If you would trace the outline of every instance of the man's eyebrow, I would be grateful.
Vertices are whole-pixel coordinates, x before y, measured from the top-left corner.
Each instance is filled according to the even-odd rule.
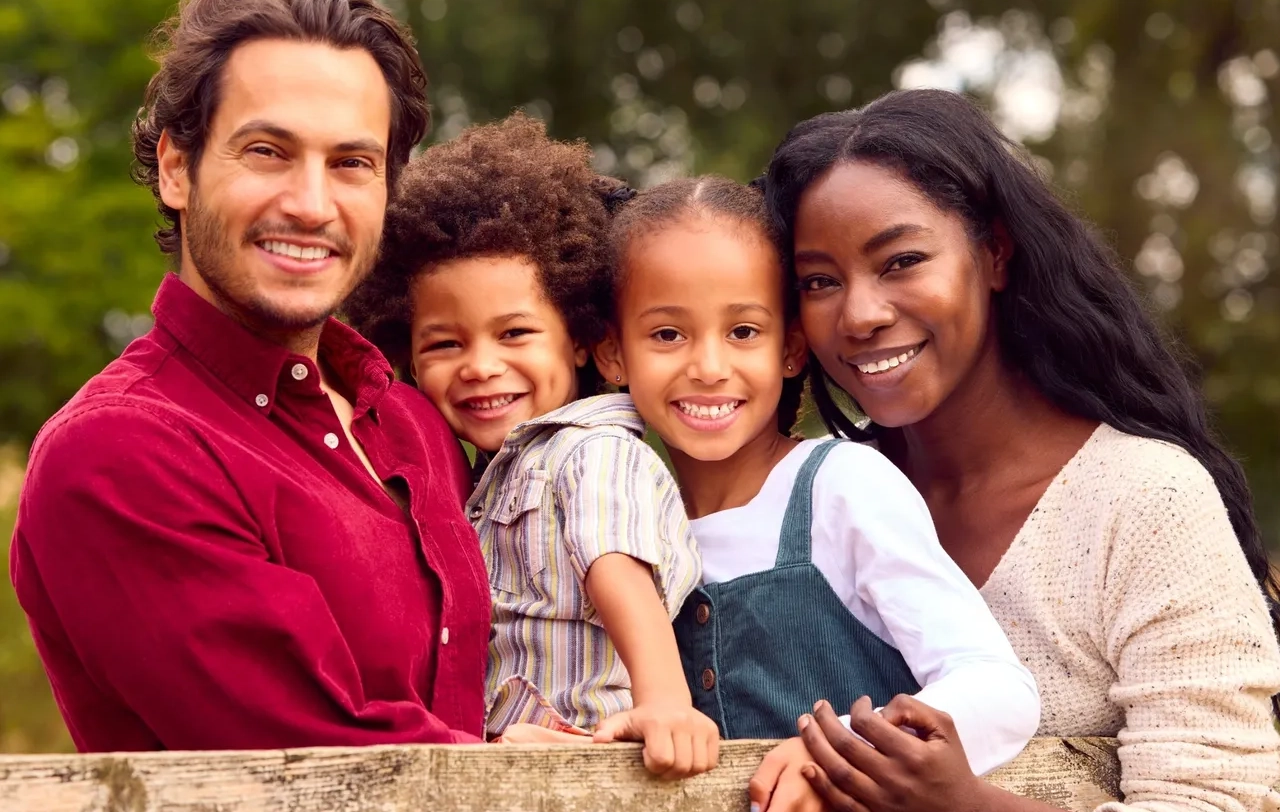
[[[286,128],[266,120],[257,119],[245,123],[233,133],[230,140],[238,140],[251,134],[260,133],[282,141],[295,142],[299,139],[297,134]],[[386,157],[386,148],[374,138],[359,138],[354,140],[341,142],[332,148],[339,153],[364,153],[373,155],[381,159]]]

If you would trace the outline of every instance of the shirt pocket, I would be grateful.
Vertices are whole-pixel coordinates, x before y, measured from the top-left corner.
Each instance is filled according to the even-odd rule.
[[[550,510],[543,503],[549,491],[549,472],[534,469],[514,476],[499,489],[487,512],[494,534],[493,559],[490,570],[490,582],[495,589],[511,594],[532,597],[536,589],[536,579],[546,569],[549,544],[553,544],[554,518]]]

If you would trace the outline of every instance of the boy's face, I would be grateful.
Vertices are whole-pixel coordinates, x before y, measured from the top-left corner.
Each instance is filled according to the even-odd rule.
[[[471,257],[444,262],[418,277],[409,291],[412,305],[411,365],[418,388],[433,401],[457,435],[484,451],[496,452],[514,426],[559,408],[577,398],[577,369],[586,363],[588,352],[575,346],[557,309],[544,296],[537,278],[537,266],[525,256],[504,257]]]

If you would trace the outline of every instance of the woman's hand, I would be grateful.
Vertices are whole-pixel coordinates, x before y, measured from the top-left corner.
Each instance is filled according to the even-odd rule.
[[[777,746],[767,754],[750,781],[748,789],[752,812],[819,812],[822,808],[822,799],[814,790],[801,770],[815,770],[813,763],[802,739],[792,738]]]
[[[850,727],[858,736],[845,729],[827,701],[819,702],[812,717],[800,718],[801,737],[817,769],[806,767],[802,774],[831,808],[841,812],[984,812],[991,807],[987,799],[989,785],[973,775],[950,716],[906,695],[898,695],[878,714],[867,696],[858,700],[851,709]],[[917,736],[902,730],[901,725],[916,730]]]
[[[596,729],[593,740],[597,743],[608,743],[616,741],[644,741],[643,756],[646,770],[665,779],[678,779],[708,771],[718,764],[719,732],[714,721],[691,706],[675,702],[668,704],[654,703],[639,706],[606,718]]]

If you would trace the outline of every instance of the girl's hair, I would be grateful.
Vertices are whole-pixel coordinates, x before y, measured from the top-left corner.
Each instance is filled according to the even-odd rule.
[[[414,280],[450,260],[474,257],[524,256],[536,263],[541,290],[564,320],[573,342],[590,350],[606,332],[608,301],[600,291],[608,285],[610,260],[606,198],[623,184],[613,179],[597,177],[591,166],[591,151],[584,142],[565,143],[548,139],[543,122],[517,112],[501,122],[469,128],[452,141],[430,147],[407,164],[394,199],[388,205],[379,260],[371,273],[344,304],[343,311],[350,323],[385,354],[402,378],[409,378],[412,308],[409,293]],[[599,393],[603,383],[592,359],[577,372],[579,397]]]
[[[1276,584],[1252,510],[1250,493],[1241,466],[1229,456],[1211,431],[1203,400],[1127,279],[1115,255],[1084,221],[1071,214],[977,105],[957,94],[930,89],[893,92],[860,109],[820,115],[794,126],[773,155],[766,177],[767,205],[779,231],[784,261],[793,280],[794,225],[803,192],[838,163],[864,161],[899,171],[938,207],[962,217],[974,242],[990,240],[995,222],[1003,225],[1013,244],[1006,289],[994,295],[994,311],[1002,356],[1061,409],[1135,435],[1174,443],[1193,455],[1212,475],[1253,573],[1271,599],[1277,621]],[[810,357],[811,388],[821,416],[832,432],[852,437],[866,436],[836,404],[829,375]]]
[[[612,222],[611,237],[614,255],[610,302],[615,302],[623,284],[627,252],[635,239],[677,222],[692,218],[725,219],[754,230],[753,237],[761,239],[776,253],[778,244],[774,228],[757,184],[745,185],[724,177],[711,175],[673,180],[638,193],[625,205],[618,207]],[[789,434],[798,420],[805,382],[802,374],[784,379],[777,415],[779,432]],[[796,289],[780,271],[780,282],[784,290],[784,324],[788,325],[799,315]],[[610,318],[616,322],[616,311],[610,310]]]

